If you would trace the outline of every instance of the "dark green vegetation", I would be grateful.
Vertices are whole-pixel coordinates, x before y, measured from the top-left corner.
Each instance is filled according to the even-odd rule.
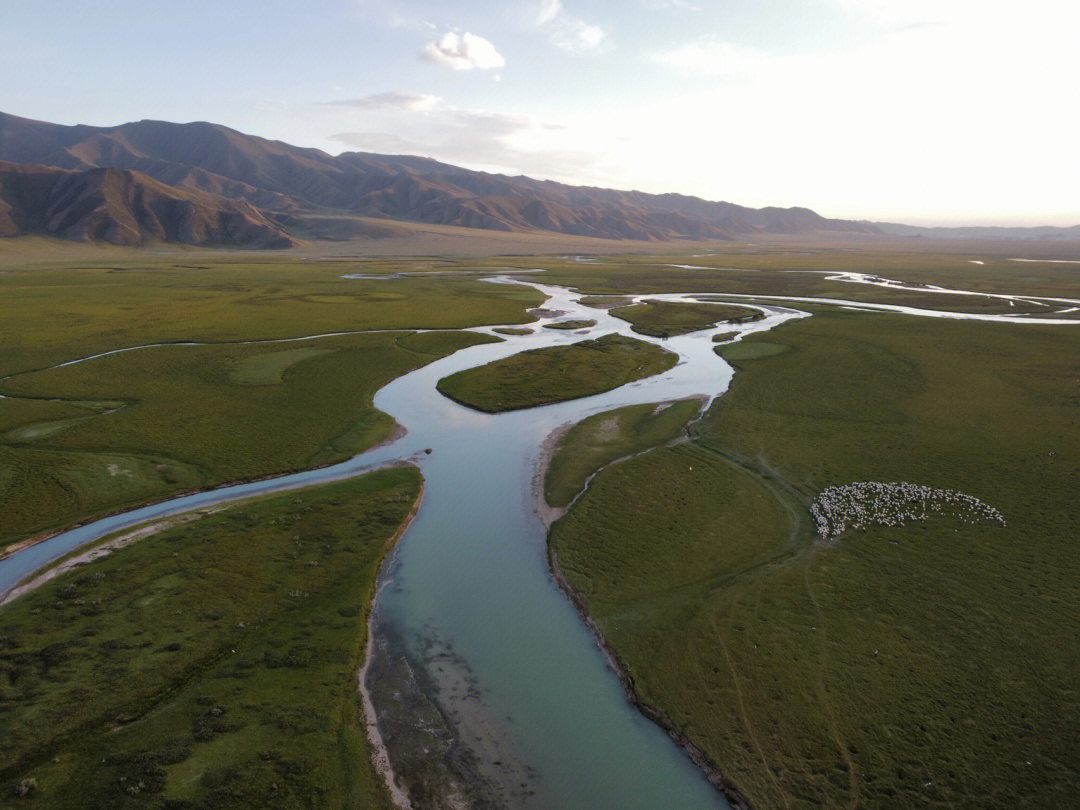
[[[589,328],[596,325],[597,321],[590,319],[572,319],[570,320],[546,324],[543,328],[561,330],[573,330]]]
[[[716,346],[714,352],[729,361],[735,363],[743,361],[756,359],[782,353],[788,349],[786,345],[761,339],[745,339],[739,342]]]
[[[560,439],[545,474],[544,493],[547,503],[554,507],[565,507],[580,492],[591,473],[612,461],[673,440],[682,435],[687,424],[702,408],[700,400],[682,400],[671,403],[636,405],[594,415],[571,427]]]
[[[0,802],[5,807],[68,808],[371,808],[392,806],[378,775],[372,769],[355,678],[366,642],[367,616],[380,560],[419,495],[421,480],[416,468],[402,467],[328,485],[247,501],[137,542],[89,566],[69,572],[0,609]],[[20,800],[15,793],[30,780],[37,786]]]
[[[449,398],[474,409],[490,413],[538,406],[597,394],[670,369],[677,363],[678,356],[651,344],[617,335],[607,335],[602,338],[523,352],[479,367],[462,371],[441,379],[437,389]]]
[[[611,309],[611,315],[631,323],[633,331],[651,336],[664,338],[710,328],[720,322],[740,322],[758,319],[763,316],[758,310],[735,305],[701,304],[652,300],[625,307]]]
[[[520,336],[532,334],[533,330],[528,328],[510,327],[497,327],[492,330],[499,334],[513,336]]]
[[[709,412],[693,444],[652,452],[608,467],[552,531],[551,542],[563,568],[627,668],[643,701],[661,708],[756,807],[1070,807],[1080,788],[1080,647],[1074,624],[1080,610],[1077,512],[1068,508],[1080,486],[1080,413],[1076,384],[1080,342],[1071,328],[986,324],[831,311],[789,323],[760,342],[752,338],[734,345],[743,361],[729,391]],[[821,544],[814,533],[806,506],[824,487],[856,481],[908,481],[970,493],[1002,511],[1009,527],[967,524],[945,516],[896,528],[874,527]]]
[[[460,348],[493,339],[471,332],[386,333],[328,337],[301,343],[156,347],[102,357],[85,363],[12,377],[0,385],[4,393],[31,399],[0,399],[0,541],[11,541],[123,507],[237,479],[262,477],[342,460],[391,436],[394,420],[372,407],[373,393],[391,379]]]
[[[583,296],[578,300],[582,305],[594,308],[605,309],[630,305],[633,299],[626,296]]]

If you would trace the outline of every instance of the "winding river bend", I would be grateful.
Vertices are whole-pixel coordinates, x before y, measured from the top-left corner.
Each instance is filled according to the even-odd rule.
[[[399,460],[412,460],[423,469],[427,493],[419,514],[386,566],[377,602],[372,666],[368,683],[395,768],[394,724],[425,728],[456,770],[455,792],[462,805],[640,810],[726,807],[724,800],[674,742],[630,704],[586,626],[551,579],[546,558],[545,529],[536,512],[535,477],[543,440],[557,427],[612,408],[696,396],[709,400],[725,391],[733,371],[712,349],[715,332],[761,332],[804,313],[752,303],[767,316],[750,324],[727,325],[658,342],[681,357],[670,371],[596,396],[524,411],[491,415],[474,412],[439,395],[434,385],[443,376],[522,351],[628,331],[630,324],[578,303],[578,295],[564,288],[531,284],[549,297],[545,308],[562,313],[539,322],[587,317],[599,323],[584,333],[544,329],[500,343],[469,347],[394,380],[377,393],[374,404],[408,429],[404,438],[331,467],[194,494],[109,517],[59,535],[0,561],[0,594],[43,565],[95,538],[156,518],[251,495],[329,481]],[[695,296],[649,295],[650,299],[695,300]],[[949,318],[953,313],[921,311],[916,313]],[[519,279],[491,279],[505,283],[530,283]]]

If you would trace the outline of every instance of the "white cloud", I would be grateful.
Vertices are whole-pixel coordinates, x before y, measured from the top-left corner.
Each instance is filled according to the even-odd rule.
[[[460,35],[453,30],[444,34],[436,40],[428,43],[419,55],[421,59],[456,70],[490,70],[505,66],[505,60],[492,43],[484,38],[467,32]]]
[[[673,50],[653,54],[651,58],[655,62],[699,75],[712,76],[733,76],[749,74],[774,65],[778,57],[752,49],[734,45],[727,42],[706,40],[686,44]]]
[[[571,52],[582,52],[596,49],[605,42],[605,32],[601,27],[586,22],[567,13],[561,0],[539,0],[539,7],[535,19],[536,26],[549,31],[552,44],[561,49]]]
[[[962,20],[970,15],[995,13],[984,0],[912,0],[832,0],[840,7],[851,12],[861,15],[878,24],[893,26],[901,26]]]
[[[354,6],[360,16],[377,24],[391,28],[404,29],[420,29],[428,24],[420,19],[418,9],[411,3],[400,0],[354,0]]]
[[[647,8],[657,10],[675,10],[700,11],[701,7],[686,0],[641,0],[642,4]]]
[[[440,106],[430,114],[398,113],[394,120],[381,122],[389,126],[335,134],[332,139],[351,148],[367,151],[424,156],[481,170],[511,174],[526,174],[537,178],[571,181],[589,177],[600,154],[579,148],[580,135],[558,123],[544,121],[528,116]]]
[[[561,0],[539,0],[539,9],[536,15],[536,24],[542,26],[552,21],[561,13],[563,9]]]
[[[706,38],[650,57],[683,77],[684,91],[595,115],[596,133],[634,132],[633,142],[612,144],[609,161],[648,190],[672,189],[749,204],[808,205],[827,215],[927,222],[1080,222],[1075,188],[1080,184],[1080,162],[1073,141],[1080,126],[1080,88],[1075,77],[1075,31],[1080,29],[1080,8],[1042,0],[1030,0],[1021,12],[1008,13],[1000,0],[988,0],[976,14],[966,2],[925,3],[916,0],[907,15],[904,4],[870,0],[842,0],[878,28],[859,45],[844,50],[779,53],[751,49]],[[671,121],[693,122],[675,137]],[[587,133],[593,128],[575,121]]]
[[[588,24],[580,20],[567,21],[562,22],[553,34],[552,41],[557,47],[567,51],[576,52],[594,49],[603,43],[605,35],[604,31],[600,27]]]
[[[346,100],[325,102],[326,105],[365,110],[397,110],[428,111],[434,108],[441,101],[438,96],[427,94],[418,94],[399,91],[389,91]]]
[[[430,154],[425,152],[422,144],[392,133],[382,132],[346,132],[330,136],[334,140],[340,142],[353,149],[365,152],[370,152],[382,154],[410,154],[426,157]]]

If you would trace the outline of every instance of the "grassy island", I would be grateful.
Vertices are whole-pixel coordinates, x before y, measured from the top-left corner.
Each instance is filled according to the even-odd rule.
[[[511,336],[521,336],[533,334],[533,329],[521,327],[495,327],[492,331],[499,334]]]
[[[544,328],[559,330],[574,330],[590,328],[596,325],[598,321],[591,319],[572,319],[569,320],[545,324]]]
[[[664,338],[707,329],[720,322],[742,322],[762,318],[761,312],[752,308],[726,304],[705,304],[649,300],[629,306],[615,307],[610,314],[632,324],[633,331],[650,336]]]
[[[601,338],[565,345],[527,351],[445,377],[438,382],[438,390],[451,399],[474,409],[490,413],[527,408],[598,394],[665,371],[676,365],[677,355],[649,343],[617,335],[608,335]]]

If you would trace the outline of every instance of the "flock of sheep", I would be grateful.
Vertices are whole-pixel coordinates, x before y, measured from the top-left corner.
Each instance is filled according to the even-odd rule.
[[[993,522],[1005,527],[1005,520],[998,510],[975,497],[955,491],[901,482],[857,482],[828,488],[821,492],[810,508],[820,535],[824,539],[837,536],[850,529],[860,529],[869,525],[890,526],[901,526],[911,521],[922,521],[934,514],[952,514],[965,523]]]

